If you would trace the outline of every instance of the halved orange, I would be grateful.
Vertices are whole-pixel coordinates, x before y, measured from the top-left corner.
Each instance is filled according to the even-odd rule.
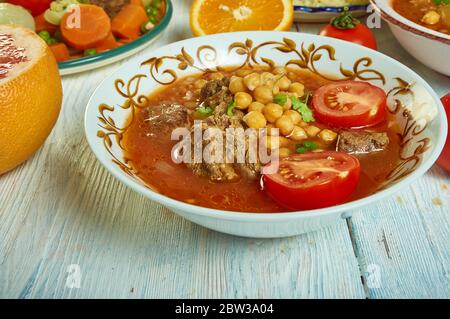
[[[197,36],[226,32],[258,30],[270,30],[287,31],[291,28],[293,21],[294,13],[292,0],[194,0],[190,13],[190,23],[193,34]]]

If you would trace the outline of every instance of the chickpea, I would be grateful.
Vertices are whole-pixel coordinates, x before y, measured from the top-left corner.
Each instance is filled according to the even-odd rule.
[[[255,102],[257,101],[253,102],[249,105],[248,110],[249,112],[253,111],[257,111],[262,113],[265,106],[265,105],[259,102]]]
[[[334,141],[337,137],[337,133],[328,129],[324,129],[318,134],[319,138],[323,141],[328,144],[334,142]]]
[[[290,71],[287,73],[287,77],[292,81],[296,80],[297,76],[298,75],[294,72]]]
[[[222,73],[216,72],[217,73],[212,73],[210,76],[211,80],[220,80],[224,78],[224,75]]]
[[[293,82],[289,87],[289,92],[296,93],[300,97],[304,95],[304,85],[298,82]]]
[[[253,72],[252,70],[246,69],[241,69],[236,71],[236,75],[240,77],[244,77]]]
[[[272,90],[270,87],[266,86],[258,86],[254,91],[254,96],[257,101],[266,104],[273,101],[273,95]]]
[[[292,153],[290,149],[285,147],[283,147],[279,149],[279,156],[282,157],[286,157],[290,155],[292,154],[290,153]]]
[[[441,17],[437,11],[431,10],[432,11],[428,11],[422,18],[421,21],[427,24],[432,25],[439,23]]]
[[[198,80],[194,82],[194,87],[197,89],[201,89],[207,82],[207,80],[203,79],[198,79]]]
[[[271,149],[275,149],[280,147],[280,141],[278,137],[276,136],[266,136],[266,138],[265,142],[266,148]]]
[[[273,85],[272,88],[272,94],[275,95],[279,94],[280,90],[278,86],[279,85]]]
[[[282,67],[277,67],[273,69],[272,73],[278,75],[285,74],[286,72],[286,70]]]
[[[263,74],[262,72],[260,76],[262,84],[268,84],[266,83],[272,82],[273,84],[274,76],[272,73],[268,72],[263,72]]]
[[[259,74],[257,73],[251,73],[244,77],[244,82],[248,89],[251,91],[255,90],[261,83],[261,79]]]
[[[296,141],[300,141],[308,138],[308,136],[305,130],[302,128],[298,126],[294,126],[294,128],[292,132],[288,137],[293,140]]]
[[[279,129],[277,128],[272,124],[268,124],[266,127],[267,133],[267,135],[279,135]]]
[[[308,136],[313,137],[318,136],[316,135],[320,132],[320,128],[317,127],[312,125],[309,125],[305,127],[305,130],[308,135]]]
[[[286,147],[290,145],[290,140],[288,138],[281,136],[279,136],[279,145],[282,147]]]
[[[241,109],[246,109],[251,104],[252,100],[252,96],[249,94],[245,92],[239,92],[235,94],[235,96],[236,108]]]
[[[295,126],[296,125],[300,123],[302,119],[300,113],[294,110],[288,110],[284,112],[284,115],[290,116],[293,122]]]
[[[242,78],[238,77],[233,77],[230,81],[229,88],[232,93],[235,94],[239,92],[245,92],[247,91],[246,87]]]
[[[294,127],[294,124],[290,116],[284,115],[281,116],[281,117],[276,120],[275,125],[280,129],[280,133],[285,136],[289,135],[292,131]]]
[[[257,111],[252,111],[248,113],[243,117],[244,122],[251,128],[260,129],[265,127],[267,123],[266,119],[262,113]]]
[[[282,106],[284,111],[290,110],[292,106],[292,100],[289,98],[287,98],[286,103]]]
[[[282,106],[279,105],[274,103],[269,103],[264,107],[263,112],[263,113],[268,121],[272,123],[273,123],[279,118],[283,115],[283,110]]]
[[[282,76],[277,82],[277,84],[280,90],[285,91],[289,90],[290,84],[291,86],[291,80],[286,76]]]

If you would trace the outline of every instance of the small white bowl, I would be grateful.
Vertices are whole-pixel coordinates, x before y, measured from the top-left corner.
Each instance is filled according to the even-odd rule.
[[[348,213],[387,197],[404,188],[427,171],[437,158],[444,145],[447,131],[445,112],[439,99],[428,84],[414,72],[397,61],[378,52],[355,44],[321,36],[287,32],[240,32],[193,38],[165,46],[149,53],[146,59],[136,58],[128,62],[101,83],[89,101],[85,116],[85,131],[89,145],[100,162],[119,180],[134,190],[150,199],[165,205],[176,213],[195,223],[222,232],[241,236],[265,238],[291,236],[315,230],[335,222]],[[362,199],[336,206],[309,211],[261,214],[233,212],[200,207],[166,197],[149,188],[138,177],[125,157],[120,143],[127,125],[126,121],[133,110],[146,102],[145,96],[157,88],[172,83],[176,78],[201,71],[215,70],[217,66],[257,66],[274,64],[282,67],[290,62],[299,67],[326,76],[333,74],[339,79],[367,80],[389,92],[388,109],[397,119],[403,129],[401,159],[385,182],[375,194]]]
[[[432,30],[415,23],[403,17],[393,9],[391,0],[370,0],[375,9],[388,24],[392,32],[401,45],[413,56],[425,65],[436,71],[450,77],[450,35]]]

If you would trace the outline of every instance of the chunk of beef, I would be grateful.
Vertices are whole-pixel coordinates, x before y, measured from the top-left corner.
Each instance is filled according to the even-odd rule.
[[[171,134],[172,130],[178,127],[190,127],[190,118],[187,110],[184,106],[176,104],[170,103],[162,103],[156,106],[151,106],[146,109],[146,119],[143,121],[149,124],[149,130],[148,130],[150,134],[163,133]]]
[[[228,88],[229,84],[229,78],[225,77],[219,80],[212,80],[207,82],[202,88],[200,92],[200,102],[209,102],[206,104],[214,106],[219,104],[224,98],[231,98],[232,100],[232,95]],[[215,96],[217,97],[213,100],[207,101],[207,100]]]
[[[125,5],[130,3],[130,0],[90,0],[90,4],[96,5],[102,7],[105,11],[111,18],[115,16],[122,8]]]
[[[340,133],[337,144],[337,150],[343,152],[354,154],[362,154],[380,151],[386,149],[389,143],[389,138],[386,132],[381,132],[354,131],[345,131]]]
[[[203,129],[212,128],[218,128],[221,132],[223,144],[223,159],[220,159],[214,163],[207,163],[204,161],[201,163],[190,163],[188,165],[196,175],[209,177],[214,182],[234,181],[238,179],[242,176],[252,179],[256,179],[259,175],[260,167],[260,162],[256,159],[256,163],[250,159],[248,152],[249,146],[248,137],[246,137],[245,144],[247,153],[245,155],[245,163],[238,163],[237,158],[239,150],[237,149],[238,145],[234,144],[234,163],[226,163],[226,128],[244,128],[243,117],[244,113],[236,108],[231,116],[227,114],[228,107],[233,101],[233,95],[228,88],[229,82],[229,78],[224,78],[220,80],[213,80],[206,83],[202,89],[200,95],[200,102],[202,106],[212,107],[213,113],[205,119]],[[203,149],[207,146],[214,147],[211,143],[218,143],[213,139],[203,141]],[[192,145],[193,150],[196,145]],[[196,142],[192,139],[192,143]]]

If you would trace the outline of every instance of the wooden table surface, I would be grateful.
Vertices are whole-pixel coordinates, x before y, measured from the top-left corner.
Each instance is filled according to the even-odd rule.
[[[101,80],[120,66],[125,61],[100,69],[63,78],[64,104],[58,123],[44,146],[28,161],[13,171],[0,177],[0,298],[82,298],[105,297],[130,298],[411,298],[450,298],[450,175],[435,165],[427,174],[395,196],[358,212],[351,217],[323,230],[291,238],[266,240],[238,238],[208,230],[188,222],[161,206],[135,193],[113,178],[98,162],[89,148],[84,135],[83,124],[84,110],[90,95]],[[399,46],[384,24],[381,29],[376,31],[380,50],[414,69],[431,84],[440,96],[450,90],[450,79],[436,73],[421,65]],[[192,36],[188,26],[188,1],[174,0],[175,12],[169,28],[154,44],[139,55],[149,57],[153,48]],[[319,25],[296,25],[294,29],[306,32],[317,32]]]

